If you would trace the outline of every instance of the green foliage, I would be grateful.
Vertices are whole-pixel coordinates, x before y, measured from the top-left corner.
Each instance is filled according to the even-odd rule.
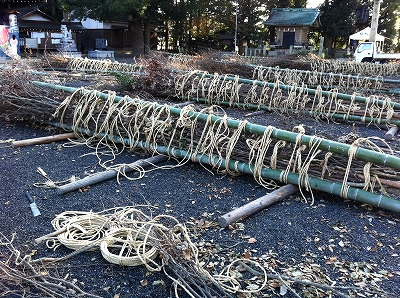
[[[63,8],[59,0],[47,0],[47,2],[42,2],[38,4],[38,8],[45,13],[49,15],[59,21],[61,21],[63,18]]]
[[[150,4],[150,0],[121,0],[117,1],[111,0],[60,0],[64,7],[69,8],[69,9],[73,17],[81,19],[88,17],[101,21],[106,21],[119,20],[124,16],[131,19],[143,15],[146,9]]]
[[[324,35],[332,37],[334,40],[340,37],[347,37],[354,32],[355,24],[355,11],[358,4],[358,0],[332,0],[328,1],[326,0],[323,4],[320,9],[321,13],[320,19],[322,24],[322,30],[324,33]]]
[[[400,51],[400,46],[398,42],[394,42],[399,38],[399,33],[398,26],[400,10],[400,0],[384,0],[381,4],[380,17],[379,22],[378,31],[387,38],[385,41],[385,50],[392,51]]]
[[[121,88],[126,91],[131,91],[135,89],[135,85],[137,84],[137,79],[134,79],[133,77],[123,73],[117,72],[111,72],[110,74],[116,78]]]
[[[119,0],[48,0],[48,6],[57,3],[67,12],[73,12],[73,17],[81,19],[88,17],[101,21],[124,20],[129,20],[130,30],[137,33],[134,38],[139,55],[143,53],[143,49],[148,45],[150,37],[143,39],[143,28],[148,28],[150,23],[158,25],[158,37],[163,40],[164,50],[177,49],[178,44],[182,51],[193,53],[200,48],[211,48],[223,50],[233,50],[232,45],[223,45],[219,36],[222,34],[234,36],[236,27],[236,3],[237,5],[237,42],[239,46],[245,44],[252,47],[265,43],[269,36],[269,28],[263,28],[262,21],[268,17],[268,12],[274,7],[305,7],[308,0]],[[356,24],[356,8],[363,4],[369,6],[371,12],[373,0],[325,0],[320,8],[321,13],[320,18],[323,27],[313,34],[314,45],[319,46],[318,38],[324,35],[326,43],[325,47],[346,47],[349,35],[369,24]],[[396,21],[399,14],[400,0],[383,0],[381,7],[381,15],[378,32],[391,39],[398,37],[399,33],[396,29]],[[388,40],[384,43],[393,49],[396,45]],[[145,35],[150,33],[144,31]]]

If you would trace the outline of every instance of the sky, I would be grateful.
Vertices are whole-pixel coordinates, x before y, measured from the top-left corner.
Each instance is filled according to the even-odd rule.
[[[315,8],[321,4],[321,3],[325,1],[323,0],[307,0],[307,7],[310,8]]]

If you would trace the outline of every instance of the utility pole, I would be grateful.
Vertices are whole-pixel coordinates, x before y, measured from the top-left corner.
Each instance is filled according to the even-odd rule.
[[[234,44],[234,50],[235,54],[238,54],[238,44],[237,40],[238,34],[238,6],[239,4],[237,0],[235,3],[235,27]]]
[[[374,0],[373,13],[372,15],[371,26],[369,41],[374,42],[376,41],[376,37],[378,28],[378,24],[380,12],[380,4],[382,0]]]

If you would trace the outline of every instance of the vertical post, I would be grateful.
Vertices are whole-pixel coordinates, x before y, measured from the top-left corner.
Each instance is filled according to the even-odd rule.
[[[374,0],[373,15],[372,13],[371,27],[369,39],[369,41],[374,42],[376,41],[376,36],[377,34],[379,17],[380,5],[381,0]]]
[[[237,38],[238,34],[238,1],[236,1],[235,4],[235,29],[234,44],[234,48],[235,54],[238,54]]]
[[[320,38],[319,53],[319,57],[322,57],[323,47],[324,41],[324,37],[322,37]]]

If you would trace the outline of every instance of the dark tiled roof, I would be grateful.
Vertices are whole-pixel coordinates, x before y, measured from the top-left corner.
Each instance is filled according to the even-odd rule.
[[[37,31],[56,32],[60,32],[61,30],[61,24],[63,24],[67,25],[67,29],[72,31],[74,32],[87,30],[86,29],[80,22],[62,22],[40,21],[23,21],[18,24],[20,31]]]
[[[14,13],[17,15],[18,21],[21,19],[22,19],[31,15],[35,15],[36,14],[40,15],[44,18],[52,21],[56,21],[56,19],[55,19],[49,15],[43,12],[35,6],[36,7],[29,7],[15,8],[9,11],[9,13]]]
[[[270,26],[279,26],[281,25],[286,26],[302,25],[307,26],[311,26],[314,22],[318,21],[319,14],[320,12],[318,8],[273,8],[267,21],[264,22],[265,25]]]

